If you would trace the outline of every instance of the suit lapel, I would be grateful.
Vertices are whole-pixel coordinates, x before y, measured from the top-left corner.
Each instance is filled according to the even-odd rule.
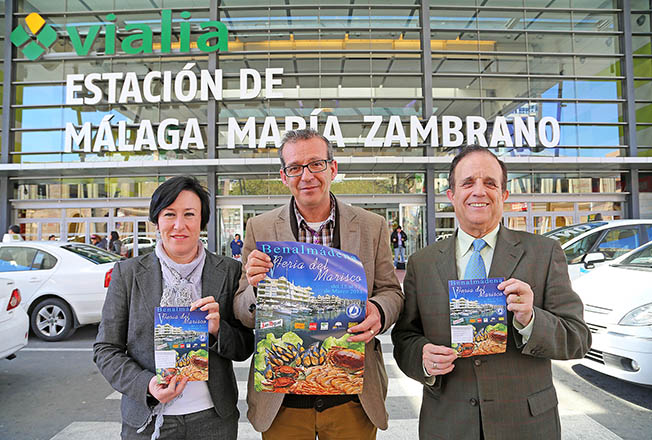
[[[290,213],[289,204],[287,204],[279,213],[277,217],[274,222],[275,238],[276,241],[296,241],[290,225],[290,219],[289,217]]]
[[[206,251],[206,258],[202,274],[202,297],[205,297],[213,295],[216,302],[218,302],[220,294],[224,291],[223,286],[226,279],[226,271],[222,260],[213,256],[210,252]]]
[[[443,291],[448,293],[448,280],[457,280],[458,278],[455,254],[455,249],[456,233],[452,236],[445,240],[438,248],[438,255],[436,255],[436,265],[442,285]]]
[[[489,277],[503,277],[507,279],[511,278],[524,252],[519,239],[511,230],[501,225],[498,235],[496,245],[489,274]]]
[[[347,204],[338,202],[339,217],[340,241],[340,246],[341,250],[348,252],[357,256],[362,260],[362,256],[360,254],[360,224],[356,213]]]
[[[154,252],[152,252],[146,257],[139,261],[139,267],[136,273],[136,282],[140,290],[145,297],[147,302],[152,309],[160,306],[160,303],[162,295],[162,275],[159,262]]]

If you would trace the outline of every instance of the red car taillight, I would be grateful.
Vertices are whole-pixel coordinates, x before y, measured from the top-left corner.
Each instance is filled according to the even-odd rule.
[[[21,298],[20,293],[18,289],[14,289],[12,292],[7,308],[7,312],[15,308],[20,304],[21,300]]]
[[[105,275],[104,286],[106,288],[108,288],[110,284],[111,280],[112,270],[114,269],[110,269]]]

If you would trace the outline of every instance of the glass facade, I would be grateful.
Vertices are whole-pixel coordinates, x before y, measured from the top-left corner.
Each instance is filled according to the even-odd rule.
[[[225,253],[232,235],[243,231],[247,218],[287,202],[289,192],[279,179],[276,139],[286,129],[308,124],[332,138],[340,171],[331,189],[345,200],[383,215],[391,227],[400,223],[413,238],[411,252],[455,230],[454,215],[446,197],[448,165],[458,149],[445,144],[447,117],[459,118],[468,143],[470,119],[486,121],[484,133],[473,138],[473,143],[492,142],[489,148],[508,163],[510,200],[505,215],[506,225],[538,233],[600,213],[605,218],[652,216],[652,183],[652,3],[648,0],[256,0],[61,0],[0,0],[0,47],[3,57],[1,148],[3,223],[21,223],[30,239],[52,234],[70,240],[115,229],[126,235],[152,237],[153,231],[147,221],[148,200],[155,187],[172,174],[197,175],[213,194],[216,214],[207,233],[209,247]],[[531,118],[539,129],[527,144],[518,142],[516,118]],[[552,147],[541,140],[555,138],[554,130],[541,124],[545,119],[558,121],[559,137]],[[438,145],[421,130],[434,114]],[[208,27],[219,20],[228,32],[221,36],[206,37]],[[192,129],[204,148],[190,142],[188,148],[164,148],[175,143],[184,144]],[[175,79],[184,71],[198,81],[194,90],[188,80],[177,88]],[[205,71],[220,87],[219,97],[203,78]],[[243,70],[245,89],[254,88],[259,75],[260,93],[243,94]],[[30,42],[17,40],[13,32],[22,27]],[[150,129],[153,141],[136,149]],[[505,135],[493,144],[493,133],[502,130]],[[44,37],[50,28],[56,37],[52,42]],[[214,50],[225,38],[228,50]],[[88,125],[88,149],[81,146]],[[34,16],[43,21],[36,30]]]

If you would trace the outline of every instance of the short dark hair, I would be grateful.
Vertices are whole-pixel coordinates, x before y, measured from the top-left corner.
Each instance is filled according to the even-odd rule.
[[[17,225],[16,224],[12,224],[9,228],[10,231],[15,234],[20,234],[20,227]]]
[[[301,140],[309,140],[315,138],[319,138],[326,144],[327,150],[327,160],[333,160],[334,156],[333,151],[333,147],[328,139],[313,129],[301,129],[299,130],[290,130],[286,132],[281,142],[281,146],[279,148],[278,153],[281,163],[282,169],[286,165],[282,154],[284,146],[289,143],[294,143]]]
[[[240,238],[240,234],[238,234],[236,233],[234,237],[236,237]]]
[[[149,210],[149,218],[152,223],[158,225],[158,217],[161,211],[174,203],[181,192],[186,190],[194,192],[199,198],[201,202],[201,228],[204,229],[208,222],[210,217],[210,197],[207,191],[196,178],[189,176],[175,176],[162,183],[154,192],[151,198]]]
[[[454,193],[455,187],[455,170],[459,162],[465,157],[473,153],[481,153],[488,154],[494,158],[498,163],[502,171],[501,188],[502,192],[506,192],[507,182],[507,170],[505,164],[493,153],[488,148],[477,145],[470,145],[462,148],[452,161],[449,170],[449,187]]]

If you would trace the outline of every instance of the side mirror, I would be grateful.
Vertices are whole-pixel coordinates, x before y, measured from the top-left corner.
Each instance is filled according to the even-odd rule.
[[[595,264],[604,262],[606,259],[605,255],[601,252],[595,252],[587,254],[586,254],[583,260],[585,270],[586,269],[591,269],[595,268]]]

